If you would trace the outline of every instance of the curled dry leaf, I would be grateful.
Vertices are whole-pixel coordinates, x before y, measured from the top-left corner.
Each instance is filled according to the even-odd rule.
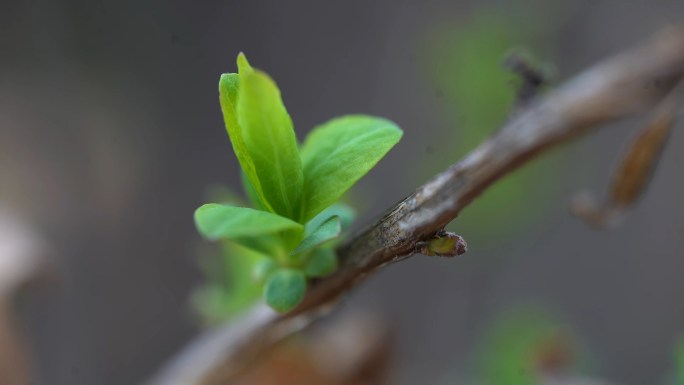
[[[660,159],[665,145],[676,122],[684,94],[684,82],[680,82],[672,91],[657,107],[653,116],[649,122],[638,134],[616,170],[608,198],[602,205],[598,204],[593,196],[587,193],[578,194],[574,199],[571,208],[572,212],[590,224],[599,227],[606,227],[616,223],[625,211],[631,207],[642,194],[648,185]]]

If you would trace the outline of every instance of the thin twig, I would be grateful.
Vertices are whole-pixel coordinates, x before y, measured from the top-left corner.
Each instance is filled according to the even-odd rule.
[[[522,51],[514,51],[506,56],[503,63],[504,68],[506,68],[520,77],[520,83],[517,88],[516,109],[521,108],[525,106],[536,97],[540,89],[548,81],[547,77],[542,68],[535,64]]]
[[[627,117],[645,110],[662,99],[684,75],[684,29],[670,28],[644,45],[603,62],[581,73],[558,88],[535,100],[519,111],[494,135],[463,159],[429,181],[392,209],[377,222],[352,238],[338,250],[341,264],[334,274],[313,283],[305,299],[296,310],[280,316],[259,304],[240,321],[202,334],[167,365],[150,384],[158,385],[225,384],[259,354],[283,337],[301,329],[320,317],[341,297],[378,268],[412,256],[418,243],[430,240],[452,220],[485,189],[504,175],[549,148],[607,122]]]

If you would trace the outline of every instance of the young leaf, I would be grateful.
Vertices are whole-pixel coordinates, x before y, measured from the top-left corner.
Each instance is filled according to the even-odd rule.
[[[195,211],[195,222],[200,233],[205,237],[211,240],[223,239],[223,238],[237,241],[245,237],[255,237],[277,233],[283,231],[288,231],[303,232],[303,226],[289,219],[268,212],[241,207],[212,203],[201,206]]]
[[[241,178],[243,186],[243,189],[247,197],[249,202],[253,208],[264,211],[270,211],[267,206],[267,203],[263,201],[253,184],[248,177],[245,172],[241,172]]]
[[[299,210],[303,181],[303,176],[297,143],[291,119],[281,100],[280,92],[273,80],[266,74],[257,70],[247,71],[241,69],[236,111],[245,146],[253,162],[258,180],[257,184],[247,171],[246,172],[257,191],[261,190],[266,201],[276,214],[296,220]]]
[[[265,299],[267,304],[275,310],[282,313],[291,310],[300,303],[304,296],[306,289],[306,279],[302,271],[291,269],[282,269],[274,272],[268,278],[264,290]]]
[[[242,76],[247,75],[245,74],[250,73],[254,72],[254,70],[251,65],[248,61],[245,54],[242,52],[240,52],[237,57],[238,73]]]
[[[339,216],[333,216],[329,218],[318,227],[295,248],[289,255],[295,255],[305,253],[327,241],[338,237],[341,231],[341,221]]]
[[[224,119],[226,130],[229,136],[232,146],[243,172],[252,183],[256,193],[265,204],[268,205],[265,198],[259,181],[254,163],[249,153],[244,141],[242,130],[238,122],[236,111],[238,100],[238,93],[240,78],[238,74],[230,73],[221,75],[219,83],[219,89],[220,103]],[[273,211],[269,206],[269,211]]]
[[[301,150],[301,156],[305,179],[300,220],[306,222],[334,202],[371,169],[401,139],[402,131],[393,122],[384,119],[361,115],[350,115],[331,120],[313,129],[307,138]]]
[[[307,236],[311,234],[324,222],[333,216],[340,216],[342,231],[348,228],[354,220],[356,216],[355,210],[351,207],[343,203],[338,202],[326,208],[305,224],[305,235]]]
[[[337,258],[334,250],[324,247],[315,251],[314,253],[310,258],[305,267],[305,272],[308,277],[314,278],[327,276],[336,270],[337,266]]]
[[[257,282],[261,284],[265,283],[270,274],[277,269],[277,263],[273,259],[267,258],[263,258],[256,263],[255,263],[252,269],[252,278]]]

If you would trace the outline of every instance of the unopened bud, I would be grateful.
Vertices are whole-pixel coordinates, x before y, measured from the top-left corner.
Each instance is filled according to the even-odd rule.
[[[451,257],[464,254],[467,250],[467,244],[462,237],[452,232],[442,231],[437,233],[434,238],[428,241],[422,242],[419,243],[416,251],[427,256],[434,256]]]

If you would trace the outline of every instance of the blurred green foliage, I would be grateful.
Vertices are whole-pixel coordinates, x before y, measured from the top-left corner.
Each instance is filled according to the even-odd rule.
[[[684,336],[680,335],[675,341],[672,351],[672,356],[671,365],[664,379],[658,383],[665,385],[684,385]]]
[[[675,350],[676,379],[676,385],[684,385],[684,337],[680,337],[677,342]]]
[[[441,133],[435,136],[449,143],[454,152],[449,154],[449,162],[455,161],[473,149],[502,125],[513,106],[515,95],[515,76],[501,66],[506,53],[522,43],[538,52],[544,52],[544,26],[539,19],[523,15],[490,12],[482,10],[459,23],[436,29],[429,40],[429,72],[436,87],[444,99],[445,117],[453,131]],[[511,176],[499,181],[485,192],[476,203],[467,208],[458,219],[459,230],[467,229],[468,240],[486,239],[488,244],[505,239],[516,234],[540,219],[546,211],[557,180],[558,170],[562,165],[559,159],[546,159],[542,162],[529,164]]]
[[[554,316],[543,308],[527,306],[513,308],[501,316],[486,330],[476,358],[475,367],[475,377],[486,385],[538,385],[539,370],[556,370],[575,369],[579,366],[576,357],[580,357],[578,339]]]
[[[193,306],[199,314],[204,323],[210,325],[217,324],[238,314],[250,307],[261,295],[261,287],[254,282],[253,272],[258,264],[265,258],[258,253],[235,243],[225,241],[220,244],[220,249],[201,257],[201,267],[206,276],[206,283],[195,291],[192,300]]]

